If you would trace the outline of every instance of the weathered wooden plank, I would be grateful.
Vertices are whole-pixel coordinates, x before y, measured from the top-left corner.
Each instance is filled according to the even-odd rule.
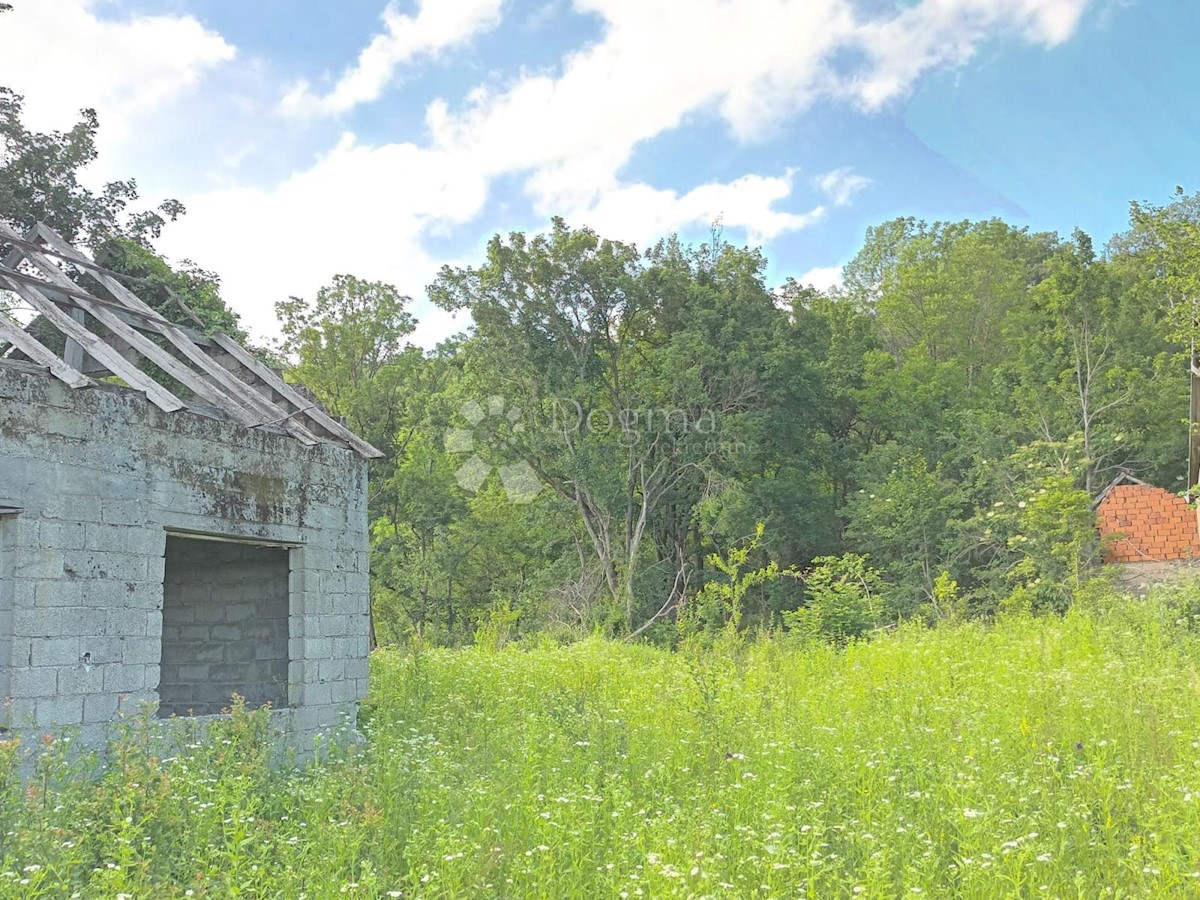
[[[380,458],[384,456],[382,452],[339,423],[289,385],[272,370],[230,338],[222,334],[212,336],[218,346],[260,378],[263,382],[278,393],[310,419],[333,435],[346,442],[361,455],[368,458]]]
[[[172,412],[185,407],[184,402],[138,369],[96,335],[78,323],[35,288],[12,280],[0,274],[0,286],[8,286],[67,337],[76,340],[85,351],[132,387],[144,393],[150,401],[164,411]]]
[[[247,412],[214,383],[205,379],[170,353],[124,322],[114,313],[101,307],[92,307],[87,311],[144,357],[154,363],[205,401],[223,410],[244,425],[258,424],[259,420]],[[88,302],[80,300],[81,305]]]
[[[148,333],[161,334],[161,324],[171,324],[199,346],[208,347],[216,347],[211,341],[194,329],[168,322],[156,313],[144,313],[127,307],[111,300],[106,300],[84,291],[77,285],[67,279],[72,286],[69,288],[56,282],[53,298],[58,305],[75,305],[75,299],[83,299],[111,310],[132,326]],[[0,265],[0,273],[12,279],[43,289],[51,279],[31,275]]]
[[[142,300],[122,283],[67,242],[51,228],[39,222],[36,228],[39,237],[60,256],[72,262],[89,269],[94,278],[119,302],[133,309],[152,314],[161,318],[160,314]],[[37,260],[34,251],[30,251],[31,258]]]
[[[47,348],[31,335],[9,319],[6,315],[0,313],[0,338],[14,346],[33,362],[50,370],[53,375],[71,388],[75,389],[96,385],[93,380],[67,364],[52,351]]]
[[[159,323],[159,332],[187,358],[224,387],[230,398],[227,402],[238,404],[261,415],[255,424],[282,422],[284,429],[307,444],[313,444],[321,440],[299,423],[286,419],[287,411],[281,410],[231,372],[215,363],[200,347],[196,345],[173,323],[163,319]],[[157,313],[126,287],[105,271],[95,266],[50,228],[40,223],[37,227],[38,235],[62,256],[81,264],[87,262],[93,270],[93,276],[115,299],[140,312]],[[37,251],[29,251],[30,258],[41,267],[54,265]],[[234,416],[241,418],[244,413]]]
[[[81,346],[73,339],[67,338],[65,345],[63,357],[66,364],[78,370],[83,370],[87,358]],[[81,326],[86,325],[86,312],[82,309],[74,308],[68,311],[68,315]]]
[[[295,420],[302,415],[335,437],[346,442],[362,455],[371,458],[383,457],[381,452],[330,417],[293,389],[235,341],[224,334],[213,335],[210,342],[224,350],[243,368],[295,409],[291,411],[277,407],[272,396],[264,396],[237,373],[221,365],[196,345],[173,323],[163,320],[157,322],[159,332],[196,365],[228,388],[241,403],[268,416],[261,424],[277,424],[308,445],[319,442],[320,438]],[[60,256],[89,269],[93,277],[119,302],[135,311],[157,315],[154,310],[108,272],[88,259],[49,227],[39,222],[36,228],[37,236]],[[39,261],[37,251],[29,251],[30,258],[42,268],[43,262],[56,269],[44,256]]]

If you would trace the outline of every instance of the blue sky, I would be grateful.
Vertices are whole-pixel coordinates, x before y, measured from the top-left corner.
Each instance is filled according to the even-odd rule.
[[[426,345],[460,327],[420,298],[439,265],[475,262],[491,233],[543,228],[551,214],[642,245],[673,231],[701,240],[718,216],[729,238],[765,246],[773,282],[792,276],[827,285],[860,245],[866,228],[896,215],[951,219],[994,216],[1039,230],[1085,229],[1101,244],[1126,224],[1129,200],[1165,201],[1177,183],[1193,191],[1200,150],[1200,70],[1189,42],[1200,30],[1200,9],[1182,0],[378,0],[301,3],[291,0],[12,0],[16,10],[0,19],[0,82],[25,93],[32,126],[67,128],[79,106],[95,106],[102,119],[101,157],[89,178],[137,177],[147,199],[179,197],[190,213],[164,235],[162,250],[221,273],[226,297],[260,337],[273,333],[272,303],[291,294],[310,295],[338,271],[391,281],[414,296]]]

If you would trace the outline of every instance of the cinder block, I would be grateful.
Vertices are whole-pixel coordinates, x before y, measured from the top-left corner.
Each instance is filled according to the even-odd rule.
[[[157,665],[160,661],[162,650],[162,643],[159,639],[150,637],[126,637],[122,643],[122,661],[126,664],[148,664]]]
[[[147,632],[147,626],[148,616],[147,611],[139,609],[110,609],[106,611],[105,635],[125,637],[134,636],[145,636]]]
[[[36,715],[37,697],[13,697],[0,705],[0,721],[6,724],[11,728],[36,726]]]
[[[12,604],[14,608],[28,608],[36,605],[36,589],[42,582],[34,579],[14,577],[12,581]]]
[[[272,657],[268,656],[258,656],[259,653],[269,654],[279,652],[272,648],[270,644],[260,645],[246,641],[237,641],[215,646],[208,649],[214,649],[221,655],[222,661],[233,663],[243,663],[252,662],[256,659]]]
[[[71,522],[56,520],[41,520],[38,524],[38,545],[44,548],[75,549],[81,549],[85,546],[86,526],[81,522]]]
[[[57,633],[65,636],[75,635],[85,638],[93,636],[100,636],[104,634],[105,615],[104,610],[85,607],[74,607],[57,610],[43,610],[54,623],[50,633]]]
[[[309,682],[304,684],[302,688],[300,701],[302,705],[318,706],[332,703],[332,688],[330,683]]]
[[[83,724],[83,696],[53,696],[48,698],[41,698],[37,701],[36,722],[38,726],[72,725]]]
[[[332,698],[335,703],[340,703],[351,702],[357,699],[357,688],[354,680],[342,680],[331,682],[332,694]]]
[[[46,666],[75,665],[79,663],[81,654],[80,643],[80,637],[50,637],[31,640],[28,644],[33,666]]]
[[[161,583],[155,584],[146,582],[140,583],[128,582],[123,585],[124,589],[123,598],[124,605],[129,608],[150,609],[161,610],[163,603],[163,589]]]
[[[76,665],[58,669],[57,686],[57,692],[61,695],[84,694],[93,694],[102,692],[104,688],[104,667]]]
[[[147,583],[155,584],[161,586],[163,583],[165,575],[165,561],[161,553],[146,557],[146,564],[147,570],[146,579]]]
[[[80,653],[80,661],[83,661],[86,654],[88,663],[99,665],[122,661],[123,653],[123,645],[120,637],[89,636],[79,639]]]
[[[146,513],[145,504],[139,501],[129,500],[110,500],[106,499],[102,502],[101,513],[101,521],[108,524],[125,525],[140,525],[146,523]]]
[[[29,637],[52,637],[64,634],[64,630],[59,627],[65,614],[57,610],[37,610],[13,610],[12,617],[12,629],[13,635]],[[71,630],[65,634],[75,634]]]
[[[302,643],[301,653],[295,655],[303,658],[313,660],[325,658],[331,658],[333,655],[333,648],[332,639],[327,638],[305,638]]]
[[[44,580],[36,583],[34,604],[39,607],[76,607],[84,605],[83,583],[79,581],[68,580],[61,578]]]
[[[64,573],[64,556],[58,548],[48,547],[26,549],[19,555],[13,574],[15,578],[42,579],[51,579],[62,578]]]
[[[254,603],[246,602],[224,603],[224,621],[230,623],[238,623],[254,619],[256,616],[261,615],[261,606]]]
[[[116,717],[118,709],[118,695],[101,693],[84,696],[83,719],[84,724],[107,722]]]
[[[106,692],[123,693],[139,692],[154,686],[146,684],[146,667],[139,665],[113,665],[105,667],[103,688]]]
[[[318,707],[318,719],[320,727],[324,729],[337,727],[343,724],[346,719],[346,711],[341,705],[331,704]]]
[[[341,681],[345,676],[345,658],[336,658],[322,659],[316,662],[318,681]]]
[[[188,683],[204,683],[210,681],[213,677],[210,666],[193,663],[179,666],[179,678],[181,682]]]
[[[300,705],[292,711],[292,726],[295,731],[306,735],[316,732],[320,727],[320,715],[317,707]]]
[[[195,622],[195,607],[174,603],[166,603],[164,599],[162,606],[162,614],[164,622],[170,624],[189,624]]]
[[[203,600],[193,606],[195,622],[213,624],[225,622],[225,609],[227,604],[211,600]]]
[[[35,668],[13,668],[9,674],[9,680],[10,690],[13,697],[52,697],[57,691],[57,667]]]
[[[118,697],[118,711],[120,715],[138,715],[148,712],[152,715],[159,705],[158,695],[152,690],[132,691]]]

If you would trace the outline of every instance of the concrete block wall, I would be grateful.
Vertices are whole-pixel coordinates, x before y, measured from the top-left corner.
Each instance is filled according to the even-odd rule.
[[[13,585],[13,575],[15,563],[15,539],[16,521],[14,516],[0,515],[0,699],[10,696],[9,682],[12,659]],[[0,710],[0,727],[4,727],[3,714]]]
[[[168,536],[166,545],[159,717],[215,714],[228,707],[235,691],[254,709],[269,703],[276,709],[288,706],[289,579],[290,571],[289,550]]]
[[[168,534],[193,533],[291,545],[288,579],[287,706],[273,715],[300,747],[311,746],[313,735],[353,715],[367,688],[368,562],[366,465],[354,452],[327,443],[309,446],[271,428],[249,429],[199,411],[161,412],[135,391],[108,385],[72,390],[31,365],[1,361],[0,366],[0,507],[17,507],[22,513],[5,521],[10,563],[11,627],[0,632],[2,679],[7,678],[7,726],[37,730],[66,725],[81,727],[84,740],[102,740],[110,721],[144,703],[157,707],[161,680],[165,555]]]

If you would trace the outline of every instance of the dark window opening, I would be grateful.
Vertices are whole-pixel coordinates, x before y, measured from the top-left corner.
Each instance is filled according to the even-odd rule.
[[[168,535],[166,543],[159,715],[163,717],[217,714],[230,706],[233,693],[244,697],[250,707],[287,706],[288,668],[290,550],[283,548]]]

